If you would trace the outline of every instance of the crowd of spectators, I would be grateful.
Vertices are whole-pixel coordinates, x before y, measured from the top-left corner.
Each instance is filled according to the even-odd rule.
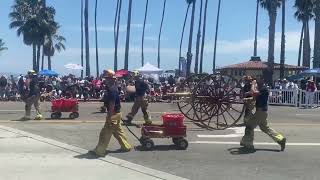
[[[41,101],[50,101],[50,100],[62,97],[71,98],[76,98],[80,100],[86,101],[93,100],[98,100],[102,98],[104,91],[105,87],[104,82],[102,77],[97,78],[91,77],[81,78],[70,74],[70,75],[61,77],[57,77],[39,76],[39,86],[41,90]],[[149,86],[148,97],[150,102],[157,102],[162,101],[168,99],[167,94],[171,92],[176,92],[177,89],[176,82],[181,81],[178,79],[171,76],[167,78],[160,78],[157,82],[152,78],[146,78],[145,80]],[[20,80],[20,84],[24,82],[25,78],[21,75],[15,79],[13,76],[7,77],[3,75],[0,78],[0,101],[20,101],[19,89],[18,85]],[[118,78],[118,86],[121,93],[122,101],[133,101],[135,89],[134,88],[134,78],[130,75],[122,78]]]

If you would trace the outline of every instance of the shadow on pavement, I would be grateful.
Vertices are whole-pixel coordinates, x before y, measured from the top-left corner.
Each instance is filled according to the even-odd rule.
[[[239,147],[235,148],[230,148],[227,150],[231,153],[230,154],[234,155],[249,154],[256,153],[254,152],[261,151],[276,152],[280,152],[280,150],[270,149],[249,149],[242,147]]]
[[[87,153],[74,156],[74,158],[81,159],[97,159],[101,157],[99,156],[98,156],[92,151],[88,151]],[[125,153],[128,152],[120,149],[112,151],[108,150],[106,151],[106,155],[111,154]]]
[[[135,149],[137,151],[182,151],[176,148],[178,147],[174,145],[155,145],[153,149],[151,150],[145,150],[142,146],[138,145],[140,146],[136,146]]]

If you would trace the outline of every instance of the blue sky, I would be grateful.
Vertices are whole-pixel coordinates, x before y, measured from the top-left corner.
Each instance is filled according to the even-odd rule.
[[[221,66],[249,60],[252,54],[253,46],[255,15],[256,0],[222,0],[219,36],[217,48],[217,66]],[[60,34],[66,37],[66,51],[56,55],[53,59],[53,68],[62,74],[67,73],[63,65],[69,63],[80,63],[80,49],[81,45],[80,36],[80,0],[47,0],[48,5],[54,6],[57,14],[56,19],[61,25]],[[9,29],[10,20],[7,16],[11,10],[14,0],[0,0],[0,38],[4,39],[9,50],[4,52],[0,56],[0,72],[23,72],[31,68],[32,48],[23,44],[22,37],[17,37],[15,30]],[[163,29],[161,45],[161,68],[166,69],[172,69],[177,68],[177,62],[179,50],[179,45],[185,10],[187,6],[184,0],[168,0]],[[114,47],[113,38],[113,24],[116,4],[116,0],[99,0],[98,15],[100,59],[102,69],[112,68]],[[156,65],[157,61],[157,41],[159,30],[162,11],[163,0],[150,0],[149,9],[145,39],[145,59],[152,64]],[[140,67],[141,61],[141,42],[142,26],[144,15],[145,0],[134,0],[132,14],[131,45],[129,61],[129,69],[134,69]],[[291,64],[297,64],[297,58],[300,34],[301,24],[295,20],[294,15],[293,0],[287,1],[287,12],[286,16],[287,20],[287,38],[286,42],[287,48],[286,63]],[[210,72],[212,68],[213,48],[217,8],[218,0],[209,0],[207,20],[206,45],[204,60],[204,70]],[[258,49],[258,53],[264,60],[267,58],[268,38],[268,26],[269,22],[266,10],[260,9]],[[125,40],[127,16],[128,0],[123,0],[123,7],[121,16],[119,64],[119,68],[123,68]],[[94,0],[89,0],[90,6],[89,10],[90,32],[90,47],[91,71],[95,73],[95,63],[94,18]],[[279,8],[276,30],[276,50],[275,54],[276,62],[279,62],[280,52],[281,12]],[[196,11],[195,27],[193,45],[193,54],[195,54],[196,33],[198,25],[198,11]],[[189,20],[188,22],[185,36],[183,54],[186,54],[189,32]],[[311,45],[313,48],[314,26],[314,21],[310,23],[311,35]],[[197,6],[200,6],[200,0],[197,0]]]

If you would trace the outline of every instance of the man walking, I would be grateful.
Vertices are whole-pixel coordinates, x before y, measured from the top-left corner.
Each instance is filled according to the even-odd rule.
[[[102,157],[106,155],[106,150],[110,141],[112,135],[116,138],[119,143],[121,147],[121,150],[126,152],[131,150],[131,146],[128,142],[125,134],[121,126],[121,112],[120,98],[118,89],[116,85],[116,78],[115,73],[111,70],[109,70],[105,72],[106,83],[107,87],[106,94],[106,99],[107,115],[105,124],[103,128],[100,133],[99,140],[98,144],[93,152],[98,156]]]
[[[127,118],[126,123],[130,125],[134,117],[137,113],[140,108],[143,113],[145,122],[147,124],[151,124],[152,122],[150,119],[149,113],[147,107],[148,109],[148,102],[145,96],[147,92],[148,90],[149,92],[149,87],[147,83],[143,80],[142,76],[137,72],[135,74],[135,91],[136,89],[135,96],[135,100],[132,108],[130,113],[126,116]]]
[[[281,151],[284,151],[286,143],[286,138],[281,134],[277,132],[269,127],[267,119],[268,115],[268,102],[269,92],[262,79],[257,82],[257,90],[252,89],[251,93],[252,95],[256,100],[256,111],[252,117],[246,122],[245,134],[240,143],[241,146],[243,146],[248,149],[253,150],[254,148],[253,144],[254,136],[254,130],[258,125],[262,131],[267,134],[276,142],[281,146]]]
[[[24,96],[25,106],[25,116],[20,120],[31,120],[31,108],[34,104],[34,106],[36,110],[36,115],[35,120],[41,120],[43,117],[40,111],[40,89],[39,84],[38,77],[35,71],[33,70],[29,70],[28,73],[26,81],[27,92]]]

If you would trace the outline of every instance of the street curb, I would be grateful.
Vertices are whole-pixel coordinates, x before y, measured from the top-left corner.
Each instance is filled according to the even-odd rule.
[[[115,165],[140,173],[157,178],[165,180],[187,180],[187,179],[180,177],[164,172],[156,170],[143,166],[129,162],[124,160],[109,156],[107,156],[103,158],[99,158],[99,160]],[[87,154],[89,151],[75,146],[70,145],[54,140],[37,135],[23,131],[16,129],[0,125],[0,129],[7,131],[26,137],[54,146],[70,151],[80,154]]]

